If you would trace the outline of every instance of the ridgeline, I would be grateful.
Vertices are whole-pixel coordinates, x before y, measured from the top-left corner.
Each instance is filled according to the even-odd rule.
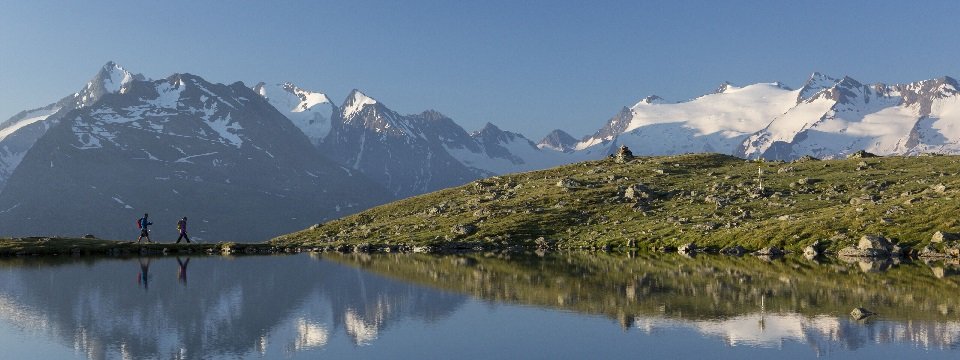
[[[882,236],[914,255],[943,232],[926,252],[948,254],[958,247],[950,232],[960,228],[960,202],[956,197],[960,188],[960,156],[878,157],[860,151],[847,159],[835,160],[801,159],[791,162],[750,161],[719,154],[692,154],[656,157],[631,157],[578,163],[546,170],[492,177],[457,187],[405,199],[271,240],[269,244],[279,247],[297,247],[323,250],[444,252],[509,249],[670,250],[692,242],[701,250],[742,249],[753,251],[771,247],[797,252],[816,242],[816,249],[834,253],[845,247],[854,246],[866,235]]]

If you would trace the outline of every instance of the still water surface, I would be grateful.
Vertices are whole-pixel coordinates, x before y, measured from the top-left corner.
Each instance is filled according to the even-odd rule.
[[[103,259],[0,259],[0,357],[66,359],[323,358],[453,358],[474,359],[531,358],[872,358],[955,358],[960,355],[960,281],[950,264],[813,262],[805,259],[783,259],[770,262],[751,257],[610,256],[599,254],[575,254],[540,257],[467,256],[306,254],[281,256]],[[847,315],[854,306],[864,306],[881,314],[866,321],[855,321]]]

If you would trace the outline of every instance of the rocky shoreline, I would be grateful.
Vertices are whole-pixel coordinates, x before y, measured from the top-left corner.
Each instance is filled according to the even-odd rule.
[[[533,246],[515,245],[497,247],[467,242],[461,243],[451,242],[435,245],[377,244],[366,243],[317,246],[278,245],[270,243],[241,243],[223,242],[208,244],[143,243],[85,238],[41,237],[0,239],[0,257],[53,256],[154,256],[173,255],[254,255],[333,252],[340,253],[403,253],[444,255],[492,252],[509,253],[528,253],[540,255],[565,251],[607,253],[630,253],[638,250],[623,247],[615,248],[607,246],[566,248],[558,247],[543,240],[535,241]],[[666,246],[652,249],[651,253],[677,253],[688,256],[703,254],[740,257],[751,255],[766,259],[775,259],[788,255],[798,254],[809,259],[825,256],[830,256],[857,261],[878,261],[907,258],[929,260],[960,259],[960,234],[937,231],[932,237],[930,244],[917,249],[900,245],[882,236],[864,235],[856,246],[849,246],[836,251],[830,251],[818,240],[806,246],[802,254],[773,245],[751,251],[739,245],[721,248],[710,246],[699,247],[696,243],[687,243],[678,247]]]

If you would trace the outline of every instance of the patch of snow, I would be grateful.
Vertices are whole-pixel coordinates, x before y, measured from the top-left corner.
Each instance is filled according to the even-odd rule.
[[[132,209],[133,207],[127,204],[119,198],[117,197],[112,197],[112,199],[121,205],[122,205],[127,209]]]
[[[61,109],[62,108],[54,108],[52,109],[39,109],[28,112],[24,118],[15,122],[9,124],[0,129],[0,141],[22,128],[29,125],[46,119]]]
[[[214,120],[205,119],[206,124],[224,140],[228,143],[238,148],[242,145],[243,141],[237,134],[244,128],[237,122],[232,120],[231,114],[227,113],[226,116],[221,117]]]
[[[190,159],[203,156],[207,156],[219,153],[217,152],[208,152],[210,153],[206,153],[188,156],[179,159],[174,162],[179,163],[192,163],[190,164],[194,163],[188,159]]]
[[[352,117],[366,106],[376,104],[377,102],[376,100],[367,96],[361,92],[355,90],[352,94],[352,98],[348,100],[347,104],[343,110],[343,118],[348,119]]]

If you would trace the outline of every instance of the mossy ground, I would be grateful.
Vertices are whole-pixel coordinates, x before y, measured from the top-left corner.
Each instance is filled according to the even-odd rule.
[[[329,246],[367,244],[373,245],[440,246],[458,244],[470,247],[497,248],[516,246],[547,246],[555,248],[654,248],[694,242],[700,246],[718,248],[739,245],[751,250],[773,245],[796,251],[818,239],[832,251],[854,243],[864,234],[880,234],[909,247],[927,243],[935,230],[950,231],[960,229],[960,202],[956,197],[960,188],[960,156],[883,157],[819,161],[775,162],[755,162],[718,154],[689,154],[675,156],[639,157],[622,164],[609,159],[574,164],[546,170],[487,178],[464,185],[394,202],[270,241],[277,246]],[[639,185],[635,200],[624,197],[627,188]]]

